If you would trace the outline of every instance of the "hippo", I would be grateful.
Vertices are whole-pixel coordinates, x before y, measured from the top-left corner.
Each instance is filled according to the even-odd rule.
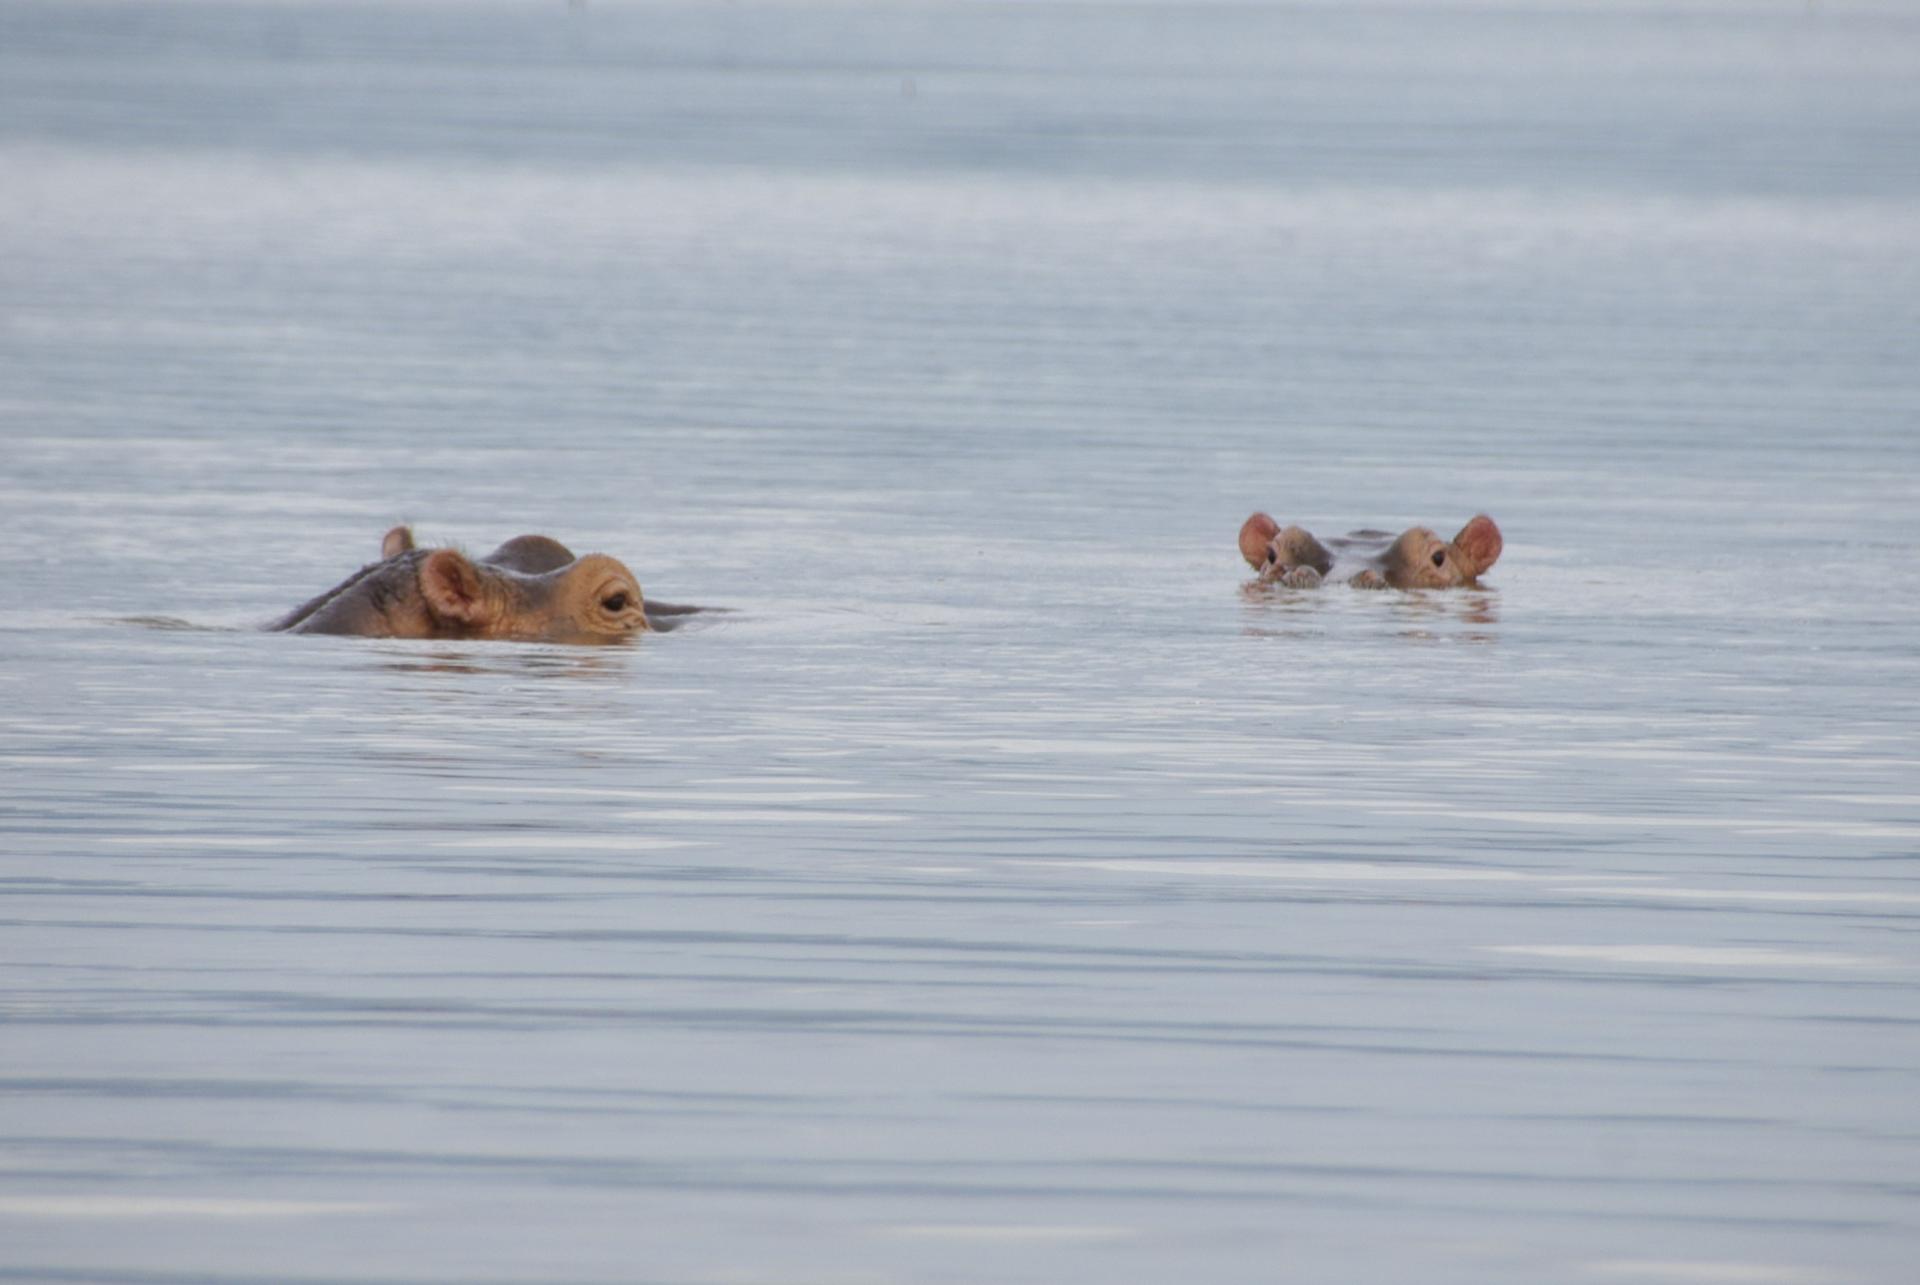
[[[1343,553],[1355,550],[1367,563],[1346,580],[1352,587],[1409,589],[1475,587],[1479,576],[1495,564],[1504,546],[1500,530],[1491,517],[1481,513],[1470,520],[1449,542],[1427,527],[1413,527],[1396,536],[1367,528],[1330,542]],[[1336,556],[1319,540],[1299,526],[1282,527],[1264,512],[1256,512],[1245,521],[1239,535],[1240,552],[1264,581],[1300,588],[1317,586],[1332,573]]]
[[[635,576],[618,560],[600,553],[577,557],[563,543],[543,535],[521,535],[476,561],[452,548],[417,548],[409,527],[396,525],[382,538],[381,557],[268,626],[273,631],[418,639],[486,639],[565,643],[615,642],[666,625],[662,619],[701,611],[698,607],[645,602]]]

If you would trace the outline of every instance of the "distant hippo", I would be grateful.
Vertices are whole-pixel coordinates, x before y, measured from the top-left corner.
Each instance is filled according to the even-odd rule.
[[[276,631],[422,639],[485,639],[567,643],[613,642],[661,626],[654,617],[685,615],[701,608],[646,603],[634,575],[618,559],[595,553],[578,558],[560,542],[539,534],[518,536],[476,561],[451,548],[418,549],[408,526],[388,530],[381,544],[381,560],[365,566],[336,586],[301,605],[268,627]]]
[[[1358,588],[1440,588],[1476,586],[1478,576],[1495,564],[1504,546],[1500,531],[1492,518],[1483,514],[1472,518],[1449,543],[1425,527],[1410,528],[1396,537],[1385,531],[1361,530],[1331,541],[1342,554],[1356,552],[1364,563],[1347,581]],[[1281,527],[1268,514],[1256,512],[1245,521],[1239,535],[1240,552],[1265,582],[1277,582],[1293,587],[1319,586],[1333,570],[1335,554],[1300,526]]]

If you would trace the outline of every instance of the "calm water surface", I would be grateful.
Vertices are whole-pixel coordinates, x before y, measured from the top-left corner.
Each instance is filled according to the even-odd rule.
[[[0,4],[0,1280],[175,1282],[1908,1282],[1920,1254],[1920,199],[1920,19],[1900,7],[1739,3],[1644,6],[604,5]],[[361,564],[393,521],[478,550],[530,529],[625,558],[651,594],[738,609],[620,649],[453,645],[261,635],[255,627]],[[1499,517],[1507,554],[1478,593],[1265,592],[1246,585],[1233,533],[1256,506],[1321,531]]]

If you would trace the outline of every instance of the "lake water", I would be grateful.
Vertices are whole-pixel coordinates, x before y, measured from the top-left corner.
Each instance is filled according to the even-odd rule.
[[[602,4],[0,3],[0,1280],[131,1282],[1382,1282],[1896,1284],[1920,1255],[1920,13],[1837,2],[1577,5]],[[651,595],[736,609],[622,648],[289,638],[254,628],[362,564],[395,521],[476,550],[529,530],[623,557]],[[1498,517],[1507,551],[1480,591],[1433,595],[1251,588],[1234,534],[1255,507],[1321,532]]]

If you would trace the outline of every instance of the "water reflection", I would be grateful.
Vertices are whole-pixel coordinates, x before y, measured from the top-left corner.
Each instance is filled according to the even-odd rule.
[[[1483,644],[1498,642],[1499,592],[1485,587],[1469,590],[1359,590],[1337,583],[1301,589],[1255,578],[1241,584],[1239,592],[1247,613],[1260,623],[1244,625],[1241,631],[1245,636],[1320,637],[1325,631],[1300,628],[1301,623],[1327,614],[1351,612],[1355,604],[1339,595],[1360,593],[1367,600],[1383,602],[1399,624],[1394,636],[1425,641],[1445,640]],[[1267,622],[1276,614],[1287,620],[1285,626]],[[1469,626],[1463,629],[1448,629],[1450,625]]]
[[[1311,604],[1324,587],[1302,588],[1287,585],[1278,581],[1255,578],[1243,583],[1240,587],[1240,595],[1246,602],[1262,604]]]
[[[129,626],[163,632],[237,632],[232,627],[205,625],[175,617],[160,615],[140,615],[117,617],[86,617],[87,622]]]
[[[422,651],[380,648],[380,669],[396,673],[606,680],[627,673],[627,660],[618,648],[604,646],[569,648],[511,643],[491,643],[470,649],[436,647]]]
[[[1393,605],[1394,611],[1404,621],[1398,636],[1425,641],[1445,640],[1488,645],[1499,640],[1492,628],[1470,628],[1458,631],[1440,631],[1434,627],[1449,624],[1489,627],[1498,624],[1497,597],[1490,589],[1468,590],[1405,591]]]

